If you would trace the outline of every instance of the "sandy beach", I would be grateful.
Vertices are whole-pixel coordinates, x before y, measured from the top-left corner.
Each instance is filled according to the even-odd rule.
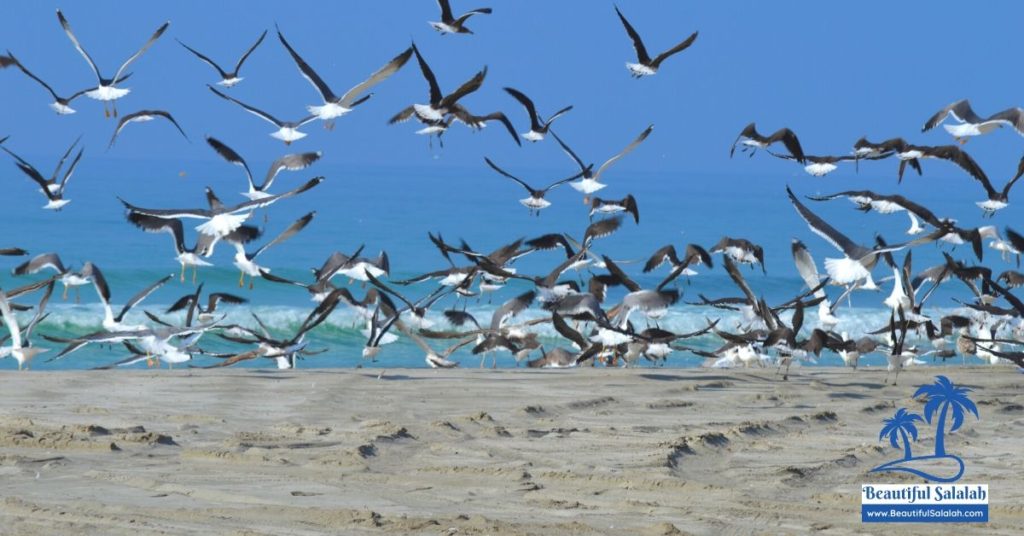
[[[67,372],[3,374],[0,427],[0,533],[7,534],[633,534],[799,534],[928,533],[951,526],[860,524],[860,483],[913,481],[866,472],[898,452],[876,438],[882,420],[900,406],[921,410],[909,394],[939,373],[971,388],[982,416],[946,438],[947,447],[968,463],[963,482],[990,484],[991,523],[956,528],[963,533],[1020,534],[1024,531],[1024,490],[1019,453],[1024,426],[1024,378],[1009,367],[933,367],[906,371],[897,387],[883,386],[884,370],[801,369],[783,383],[769,370],[574,370],[570,371],[388,370],[381,376],[368,370]],[[929,449],[932,438],[925,432],[914,448]]]

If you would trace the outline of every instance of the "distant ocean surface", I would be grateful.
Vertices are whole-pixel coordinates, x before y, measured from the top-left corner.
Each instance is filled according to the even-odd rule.
[[[579,239],[589,222],[581,194],[565,185],[547,195],[553,205],[534,218],[516,201],[526,195],[519,186],[481,165],[478,169],[347,168],[316,165],[302,172],[282,172],[272,189],[283,192],[318,174],[328,179],[315,190],[256,212],[249,222],[264,226],[266,235],[249,247],[254,250],[308,211],[317,210],[317,216],[302,233],[264,253],[258,261],[282,277],[311,282],[311,273],[333,250],[349,254],[365,243],[364,257],[388,251],[394,280],[449,267],[427,238],[427,232],[440,232],[449,243],[463,239],[478,251],[489,252],[516,239],[563,231]],[[824,180],[807,176],[795,165],[785,174],[742,174],[760,167],[743,160],[735,176],[700,176],[675,173],[613,171],[606,175],[604,197],[618,199],[631,192],[638,200],[641,216],[639,227],[628,218],[616,235],[596,241],[593,250],[619,261],[639,261],[622,265],[641,285],[654,286],[667,274],[667,265],[652,274],[640,274],[642,264],[656,248],[672,243],[680,250],[691,241],[708,248],[724,236],[745,237],[765,247],[767,270],[742,268],[751,287],[772,305],[790,299],[803,289],[789,253],[792,238],[803,239],[819,265],[839,253],[807,229],[784,195],[787,182],[801,196],[856,188],[907,195],[941,215],[957,216],[962,225],[981,225],[980,211],[955,186],[969,181],[963,177],[943,179],[939,165],[933,164],[933,176],[910,177],[897,189],[894,162],[862,164],[859,176],[839,171]],[[16,168],[0,159],[0,171],[7,199],[2,247],[23,247],[33,255],[54,251],[72,268],[90,260],[102,268],[118,305],[158,278],[173,273],[175,278],[128,317],[143,323],[142,308],[161,315],[169,303],[194,290],[190,270],[182,284],[170,234],[147,234],[128,223],[117,197],[148,208],[204,207],[203,187],[210,185],[227,204],[242,201],[246,183],[238,168],[213,160],[189,163],[100,160],[82,166],[67,189],[71,203],[59,214],[42,210],[43,197]],[[233,248],[222,243],[211,260],[216,266],[198,271],[205,292],[230,292],[251,300],[248,305],[225,308],[228,323],[254,324],[249,313],[258,313],[278,335],[289,336],[314,305],[303,289],[257,279],[254,290],[237,287],[238,273],[232,265]],[[341,306],[326,324],[310,335],[310,349],[330,348],[299,363],[299,367],[424,367],[423,352],[404,337],[383,349],[376,363],[361,358],[365,321]],[[870,245],[877,230],[891,242],[906,240],[907,215],[861,214],[847,200],[806,204],[856,241]],[[100,330],[103,313],[92,286],[79,287],[80,303],[75,303],[75,288],[63,302],[59,284],[38,333],[67,338]],[[835,329],[854,336],[884,326],[889,316],[881,303],[892,287],[886,282],[881,292],[859,292],[839,310],[843,322]],[[34,336],[35,345],[51,349],[31,363],[35,370],[84,369],[111,363],[129,355],[123,348],[91,345],[55,362],[46,362],[61,346]],[[699,275],[679,282],[683,301],[741,295],[715,258],[715,268],[697,267]],[[704,328],[707,318],[723,318],[720,328],[732,329],[736,313],[679,304],[659,325],[679,333]],[[501,302],[531,287],[516,281],[494,296],[493,304],[471,298],[466,307],[484,324]],[[545,274],[565,257],[561,251],[538,252],[516,261],[518,273]],[[541,170],[506,163],[506,168],[537,186],[564,177],[573,170],[567,158],[565,168]],[[950,297],[965,295],[963,284],[951,281],[930,300],[929,306],[948,313],[958,306]],[[0,288],[13,288],[44,276],[12,277],[10,269],[28,258],[0,258]],[[939,248],[929,245],[913,251],[915,271],[942,262]],[[699,366],[704,359],[677,351],[665,365],[671,367]],[[243,350],[210,333],[199,344],[213,351]],[[442,299],[429,316],[437,328],[449,329],[440,311],[453,306],[454,297]],[[569,345],[547,326],[539,327],[545,348]],[[398,288],[412,299],[430,293],[433,282]],[[997,272],[1014,267],[987,248],[985,262]],[[721,343],[716,337],[704,337],[687,343],[710,351]],[[453,355],[464,366],[476,367],[480,360],[464,349]],[[1017,205],[1000,213],[995,223],[1015,221]],[[186,220],[186,243],[195,243],[194,224]],[[28,156],[45,172],[53,164],[45,158]],[[516,366],[508,353],[499,354],[499,367]],[[874,272],[876,280],[892,274],[881,262]],[[885,365],[883,356],[870,356],[862,365]],[[841,365],[837,356],[825,355],[819,364]],[[196,355],[193,365],[214,364],[214,359]],[[273,366],[269,360],[254,360],[241,366]],[[954,255],[969,261],[973,256],[965,246]],[[538,318],[544,312],[534,307],[521,318]],[[358,298],[366,291],[357,282],[349,285]],[[249,162],[257,176],[267,162]],[[611,292],[606,305],[621,297],[621,290]],[[807,327],[814,324],[814,313],[808,310]],[[828,287],[833,300],[840,289]],[[576,277],[590,278],[586,269]],[[1,365],[15,367],[12,358]]]

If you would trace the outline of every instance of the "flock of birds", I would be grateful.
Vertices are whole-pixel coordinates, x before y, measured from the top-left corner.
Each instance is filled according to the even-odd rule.
[[[34,331],[47,319],[46,307],[56,287],[94,286],[104,311],[101,331],[75,338],[39,337],[64,346],[48,358],[62,359],[88,344],[122,345],[130,355],[110,367],[140,362],[178,364],[203,356],[213,368],[261,358],[281,368],[295,368],[298,359],[327,351],[310,347],[306,336],[340,307],[355,309],[366,322],[364,359],[379,359],[382,349],[402,335],[420,346],[430,367],[457,367],[453,352],[466,347],[495,366],[499,351],[533,367],[574,367],[582,364],[631,365],[642,359],[663,363],[672,352],[690,352],[713,366],[776,366],[787,375],[792,363],[817,359],[828,349],[853,368],[868,353],[884,354],[893,373],[926,357],[976,356],[992,364],[1006,359],[1024,367],[1024,304],[1011,290],[1024,284],[1024,274],[1010,269],[995,276],[991,269],[945,255],[945,262],[914,273],[911,250],[928,243],[969,244],[980,263],[986,241],[1006,259],[1024,252],[1024,237],[1007,227],[1002,235],[994,225],[967,229],[898,194],[886,195],[864,190],[808,198],[816,203],[846,197],[862,212],[907,213],[911,223],[907,242],[889,243],[879,236],[870,244],[859,244],[825,221],[787,188],[790,202],[812,231],[838,250],[841,256],[825,259],[823,275],[807,247],[795,239],[791,247],[795,266],[806,287],[798,297],[768,305],[747,282],[739,265],[759,266],[766,274],[763,247],[743,238],[725,237],[711,247],[666,245],[653,253],[642,269],[647,274],[668,265],[668,273],[656,286],[644,288],[597,246],[630,219],[638,226],[640,215],[636,198],[608,199],[593,196],[608,185],[600,181],[608,168],[644,143],[653,131],[653,124],[596,169],[554,132],[553,121],[569,115],[571,104],[545,116],[532,98],[512,87],[503,88],[526,111],[530,129],[520,135],[504,112],[475,115],[461,101],[482,87],[488,69],[483,68],[450,93],[444,93],[415,43],[339,97],[277,28],[278,41],[323,101],[306,107],[307,116],[287,122],[226,93],[243,81],[240,70],[268,36],[265,30],[229,70],[181,41],[184,50],[216,70],[220,80],[208,87],[213,94],[276,126],[271,135],[289,145],[307,136],[299,128],[316,121],[333,130],[335,121],[372,97],[371,89],[389,79],[414,57],[428,87],[428,102],[411,104],[390,118],[390,124],[415,119],[423,126],[416,133],[440,138],[456,122],[478,131],[496,120],[517,144],[554,139],[579,171],[539,188],[485,159],[488,168],[523,187],[529,195],[519,201],[533,215],[552,205],[544,195],[565,183],[578,191],[589,206],[591,222],[581,238],[559,233],[515,240],[489,253],[428,233],[446,267],[405,280],[392,280],[389,256],[333,252],[307,282],[284,279],[259,264],[260,254],[301,232],[317,215],[310,212],[253,250],[263,231],[249,222],[255,212],[316,188],[325,178],[317,177],[281,194],[270,191],[279,173],[304,170],[319,161],[321,152],[290,153],[274,161],[259,184],[245,159],[221,140],[208,136],[205,141],[222,159],[243,169],[248,186],[243,203],[223,203],[211,188],[206,188],[207,207],[179,209],[151,208],[121,200],[129,223],[146,232],[171,234],[182,283],[190,267],[195,291],[180,298],[164,314],[183,311],[181,323],[145,310],[146,324],[128,323],[127,314],[175,276],[169,275],[140,290],[116,312],[110,288],[99,267],[89,261],[73,270],[55,252],[38,255],[12,269],[15,276],[51,275],[0,293],[0,312],[8,333],[0,342],[0,357],[13,356],[21,370],[50,349],[36,346]],[[824,157],[805,154],[795,133],[785,127],[765,137],[751,122],[731,146],[753,154],[758,150],[801,164],[810,175],[824,176],[842,163],[897,158],[901,180],[907,164],[921,175],[924,158],[953,162],[983,186],[987,198],[976,203],[988,217],[1008,205],[1010,189],[1024,173],[1024,158],[1002,190],[995,188],[980,166],[959,145],[921,146],[896,138],[874,143],[862,138],[854,143],[851,154]],[[254,313],[252,325],[228,324],[220,307],[247,302],[246,298],[225,292],[204,293],[197,275],[222,241],[232,247],[241,287],[258,279],[304,289],[316,304],[292,333],[276,334]],[[83,95],[103,102],[106,116],[119,118],[109,143],[111,147],[129,124],[164,119],[188,138],[168,110],[142,110],[118,116],[117,102],[129,94],[127,69],[167,32],[167,21],[109,77],[103,76],[59,9],[59,25],[95,74],[95,84],[63,98],[10,52],[0,56],[0,67],[17,69],[49,91],[56,114],[74,114],[73,103]],[[742,313],[734,326],[715,319],[693,333],[674,333],[657,324],[682,297],[677,282],[697,274],[696,267],[713,269],[716,257],[736,286],[740,296],[701,298],[693,305]],[[923,126],[923,132],[940,125],[961,143],[1007,125],[1024,136],[1024,110],[1016,107],[982,118],[964,99],[938,111]],[[879,290],[878,283],[890,283],[888,322],[875,332],[856,339],[835,331],[843,312],[837,307],[856,291]],[[63,153],[49,178],[14,152],[5,137],[0,144],[20,171],[38,184],[51,211],[68,205],[67,185],[83,155],[79,138]],[[636,61],[625,64],[631,77],[655,76],[666,60],[695,44],[697,31],[652,59],[637,31],[616,6],[615,11],[635,49]],[[957,280],[972,292],[961,313],[930,318],[922,307],[938,286]],[[488,319],[477,319],[458,300],[497,292],[514,279],[531,287],[501,304]],[[474,17],[493,14],[490,8],[474,9],[456,17],[447,0],[438,0],[442,19],[429,25],[442,34],[473,34],[466,24]],[[556,253],[558,263],[547,274],[527,275],[515,270],[517,258]],[[425,315],[448,297],[456,302],[442,312],[450,329],[435,329]],[[204,335],[237,344],[237,351],[215,353],[199,344]],[[534,326],[550,323],[564,343],[544,345]],[[721,339],[721,346],[708,352],[685,344],[694,337]],[[872,274],[881,259],[893,276],[875,281]],[[608,289],[623,286],[623,297],[610,304]],[[185,220],[197,223],[193,242],[187,242]],[[525,321],[517,318],[536,305],[543,314]],[[0,249],[3,256],[27,256],[25,249]],[[807,309],[816,310],[815,325],[804,321]],[[589,282],[566,274],[589,270]],[[828,287],[840,287],[841,295],[829,298]],[[911,346],[908,334],[923,341]],[[14,301],[39,295],[27,304]]]

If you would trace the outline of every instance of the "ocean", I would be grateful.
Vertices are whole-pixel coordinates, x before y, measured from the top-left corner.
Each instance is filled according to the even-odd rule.
[[[564,231],[579,239],[590,221],[581,195],[566,185],[547,194],[553,205],[532,217],[517,201],[527,192],[484,166],[453,169],[440,163],[428,168],[365,168],[318,164],[306,170],[279,174],[273,191],[286,191],[319,174],[327,178],[317,189],[257,212],[249,222],[264,226],[265,236],[249,247],[255,249],[311,209],[318,213],[310,225],[295,237],[266,251],[258,261],[283,277],[311,282],[311,271],[335,250],[348,254],[365,244],[364,257],[388,251],[394,280],[449,267],[427,238],[427,232],[441,233],[449,243],[463,239],[476,250],[488,252],[517,239]],[[852,187],[906,195],[942,215],[957,215],[964,226],[984,223],[973,203],[982,191],[971,183],[973,198],[961,194],[969,179],[945,163],[926,162],[926,177],[909,176],[897,189],[894,161],[863,163],[858,174],[849,166],[825,178],[807,177],[799,166],[762,165],[737,157],[735,175],[707,175],[614,169],[603,178],[610,186],[599,193],[612,199],[634,194],[642,215],[638,226],[628,219],[614,236],[598,240],[592,249],[617,261],[643,286],[655,286],[668,271],[667,264],[651,274],[640,274],[643,263],[657,248],[672,243],[681,251],[689,241],[709,248],[723,236],[744,237],[765,247],[767,270],[741,268],[754,292],[776,305],[800,293],[803,287],[790,256],[790,240],[800,238],[810,249],[822,272],[824,259],[838,254],[829,244],[810,232],[785,197],[786,183],[799,195],[831,193]],[[242,202],[245,180],[239,169],[217,160],[189,162],[98,159],[84,162],[67,189],[71,203],[61,212],[42,211],[43,195],[12,165],[0,162],[8,202],[2,247],[23,247],[32,255],[54,251],[72,268],[91,260],[103,270],[117,304],[152,282],[172,272],[176,277],[129,315],[129,321],[144,322],[143,309],[159,314],[178,297],[195,291],[190,272],[182,284],[170,234],[147,234],[128,223],[117,197],[147,208],[204,207],[203,188],[209,184],[226,203]],[[210,267],[198,271],[205,292],[230,292],[250,300],[246,305],[225,307],[226,322],[253,325],[251,313],[257,314],[280,336],[290,335],[314,306],[303,289],[257,279],[254,289],[239,288],[232,247],[219,243]],[[339,308],[325,325],[310,333],[310,348],[329,350],[301,361],[299,367],[424,367],[423,352],[404,337],[385,347],[375,362],[361,358],[365,324],[350,310]],[[81,287],[62,301],[58,285],[38,334],[69,338],[99,330],[103,313],[92,286]],[[877,230],[891,242],[906,240],[907,215],[860,214],[847,200],[805,204],[856,241],[870,245]],[[836,329],[854,336],[884,326],[889,316],[881,303],[892,287],[886,282],[881,292],[858,292],[839,312],[843,321]],[[60,360],[48,361],[61,345],[34,337],[35,345],[51,349],[31,363],[34,370],[86,369],[111,363],[129,355],[122,347],[91,345]],[[684,301],[740,295],[715,256],[715,268],[697,267],[700,275],[678,281]],[[463,306],[484,324],[501,302],[528,289],[530,285],[515,281],[492,298],[455,303],[451,295],[437,304],[428,317],[438,328],[448,329],[440,311]],[[680,303],[659,323],[662,328],[683,332],[705,327],[707,318],[723,318],[720,327],[732,328],[736,314]],[[565,257],[561,251],[536,252],[515,262],[519,274],[545,274]],[[952,297],[967,297],[964,285],[950,281],[931,299],[925,312],[948,313],[958,310]],[[566,176],[573,170],[567,158],[564,169],[535,169],[504,166],[537,186]],[[9,288],[40,279],[42,275],[13,278],[9,270],[27,258],[0,258],[0,287]],[[930,245],[913,250],[915,271],[941,262],[941,248]],[[663,367],[701,366],[702,358],[676,351]],[[199,344],[213,351],[243,350],[210,333]],[[997,272],[1016,266],[986,248],[986,263]],[[540,337],[546,348],[569,345],[543,325]],[[430,293],[433,283],[398,288],[413,299]],[[478,367],[479,359],[463,349],[452,356],[464,366]],[[688,343],[707,350],[719,346],[719,339],[707,335]],[[1017,206],[999,213],[995,222],[1012,222]],[[507,353],[499,354],[498,366],[511,368],[516,362]],[[972,263],[973,253],[964,245],[953,255]],[[874,355],[862,361],[865,366],[885,365],[883,356]],[[194,224],[186,220],[186,243],[195,243]],[[824,354],[819,365],[840,365],[838,356]],[[217,361],[197,354],[191,363],[200,367]],[[258,176],[267,163],[253,158],[249,164]],[[28,159],[47,172],[53,163],[33,157]],[[892,273],[880,263],[874,272],[876,280]],[[254,360],[238,366],[273,366],[269,360]],[[348,285],[357,297],[366,292],[357,281]],[[612,290],[606,304],[614,303],[622,290]],[[543,316],[535,306],[523,318]],[[809,310],[806,326],[813,326],[814,314]],[[17,364],[10,358],[0,364],[11,368]],[[840,289],[827,288],[832,298]]]

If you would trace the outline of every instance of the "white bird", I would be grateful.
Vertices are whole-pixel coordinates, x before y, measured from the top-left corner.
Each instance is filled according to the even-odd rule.
[[[68,97],[62,97],[55,92],[50,85],[31,72],[18,60],[13,55],[10,51],[6,51],[14,66],[15,64],[24,74],[44,87],[50,94],[54,100],[49,106],[53,111],[59,115],[69,115],[77,112],[70,106],[73,101],[93,89],[92,87],[86,88],[76,92]],[[131,72],[116,79],[115,84],[119,84],[131,76]]]
[[[287,146],[288,145],[307,136],[308,135],[297,130],[307,124],[317,119],[317,115],[309,115],[297,121],[292,122],[279,120],[273,116],[263,111],[242,102],[221,92],[212,86],[206,85],[211,91],[222,98],[238,105],[247,111],[277,126],[278,130],[269,135],[284,142]]]
[[[406,64],[413,52],[412,46],[395,57],[365,80],[352,88],[340,97],[334,94],[330,88],[312,68],[290,45],[278,28],[277,33],[280,40],[291,56],[301,73],[314,87],[320,93],[324,104],[307,106],[309,112],[325,122],[323,127],[333,130],[335,118],[340,117],[350,112],[353,108],[369,99],[373,94],[362,95],[367,91],[396,73]]]
[[[243,77],[239,76],[240,69],[245,61],[262,42],[267,34],[266,29],[257,40],[241,57],[236,64],[233,71],[228,72],[221,68],[218,64],[208,57],[195,50],[179,40],[176,41],[201,60],[215,69],[221,77],[221,81],[216,83],[226,88],[231,88],[243,80]]]
[[[140,57],[162,35],[169,25],[169,21],[162,24],[142,47],[122,64],[112,78],[103,77],[95,63],[79,42],[62,12],[58,8],[57,13],[58,20],[70,40],[78,51],[90,65],[98,81],[97,87],[86,92],[86,96],[100,101],[113,103],[129,93],[130,89],[116,87],[118,82],[123,79],[121,75],[128,66]],[[117,116],[116,104],[112,104],[112,116]],[[105,115],[110,116],[111,112],[105,107]]]
[[[465,26],[465,22],[471,17],[478,14],[492,14],[492,8],[476,8],[465,13],[456,18],[453,14],[449,0],[437,0],[441,13],[441,21],[437,22],[428,22],[429,25],[443,35],[447,33],[460,34],[473,34],[472,30]]]
[[[1009,108],[985,118],[978,116],[971,107],[968,99],[962,99],[947,106],[935,113],[922,127],[922,132],[927,131],[942,123],[947,117],[953,118],[959,124],[951,125],[943,125],[944,129],[962,144],[967,142],[969,137],[983,135],[1003,126],[1009,126],[1013,128],[1024,137],[1024,109],[1017,107]]]
[[[36,168],[1,144],[0,148],[17,160],[16,164],[20,170],[40,186],[40,190],[49,200],[43,208],[58,211],[72,201],[64,197],[67,184],[74,172],[84,152],[84,148],[79,149],[77,154],[59,182],[57,178],[65,162],[82,137],[78,137],[67,150],[59,161],[53,173],[49,179],[45,179]]]
[[[35,316],[25,330],[23,341],[22,330],[12,310],[6,294],[0,289],[0,314],[10,334],[11,346],[0,348],[0,357],[13,356],[18,363],[18,371],[28,368],[32,360],[38,355],[47,351],[49,349],[32,346],[29,339],[33,328],[42,318],[42,314],[53,288],[52,281],[48,286],[36,312]]]
[[[571,187],[584,194],[583,204],[590,204],[590,195],[608,186],[600,181],[600,177],[614,163],[631,152],[647,138],[653,130],[653,125],[649,125],[642,133],[621,151],[604,162],[595,172],[591,173],[590,169],[563,141],[555,132],[551,131],[552,135],[560,145],[565,153],[584,171],[584,175],[579,181],[570,183]]]
[[[320,159],[323,153],[320,151],[285,155],[273,161],[269,167],[262,183],[258,185],[254,184],[253,176],[246,162],[237,152],[213,137],[206,137],[208,144],[223,158],[228,162],[242,167],[246,174],[248,183],[248,191],[241,194],[251,200],[262,199],[273,195],[266,191],[271,187],[275,178],[282,170],[295,171],[305,169]]]

